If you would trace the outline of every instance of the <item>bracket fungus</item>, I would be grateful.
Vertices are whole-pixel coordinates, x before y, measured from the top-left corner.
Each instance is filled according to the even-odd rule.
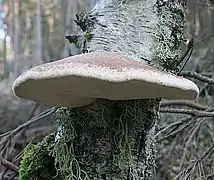
[[[65,58],[61,60],[40,65],[32,68],[21,75],[15,80],[12,88],[15,95],[22,98],[35,101],[49,105],[69,107],[79,107],[88,105],[97,99],[120,100],[143,99],[155,98],[176,99],[181,99],[194,100],[197,96],[199,91],[196,84],[189,80],[160,70],[148,65],[145,63],[136,61],[122,56],[115,52],[92,52],[90,53],[82,54]]]

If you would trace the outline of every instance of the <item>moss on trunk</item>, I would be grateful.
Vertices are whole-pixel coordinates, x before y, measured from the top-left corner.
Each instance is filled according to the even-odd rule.
[[[51,149],[53,148],[54,140],[54,134],[50,134],[52,135],[47,136],[44,140],[36,145],[30,144],[26,146],[23,154],[19,172],[19,176],[20,180],[62,180],[58,173],[57,172],[55,165],[55,161],[54,157],[50,155]]]
[[[158,117],[159,100],[145,100],[117,101],[99,100],[93,104],[86,107],[72,109],[64,108],[59,109],[57,113],[57,119],[58,123],[61,127],[53,152],[57,164],[59,164],[59,169],[66,179],[92,179],[97,180],[102,179],[107,180],[134,179],[149,179],[152,177],[155,158],[154,135],[155,127]]]

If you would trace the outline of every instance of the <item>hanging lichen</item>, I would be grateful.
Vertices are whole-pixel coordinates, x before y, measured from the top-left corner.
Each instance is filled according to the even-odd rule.
[[[60,130],[59,130],[55,140],[55,144],[53,149],[51,153],[55,158],[55,164],[57,169],[59,173],[61,173],[66,180],[78,180],[87,179],[87,174],[81,169],[78,161],[75,156],[74,151],[74,141],[76,136],[75,134],[75,130],[73,126],[73,121],[72,123],[71,116],[72,110],[71,110],[67,108],[59,108],[56,114],[57,121],[60,126]]]
[[[168,70],[177,70],[175,66],[173,65],[177,64],[187,48],[185,44],[186,44],[186,40],[184,36],[184,29],[185,19],[186,21],[185,13],[183,7],[185,6],[186,2],[187,1],[182,1],[178,0],[174,1],[170,0],[164,1],[166,0],[157,0],[156,5],[155,3],[154,9],[157,14],[159,18],[159,23],[157,28],[155,37],[156,47],[156,53],[154,58],[157,59],[161,66]]]
[[[144,111],[148,109],[149,102],[145,104],[146,100],[118,101],[99,100],[89,106],[71,109],[67,108],[60,108],[56,114],[56,119],[59,126],[58,134],[56,138],[54,147],[51,153],[55,159],[55,164],[58,169],[58,172],[67,180],[108,179],[120,179],[125,176],[126,172],[129,171],[133,174],[129,176],[135,176],[131,170],[135,156],[140,161],[142,161],[154,163],[154,157],[150,157],[150,153],[146,153],[146,148],[145,144],[148,139],[146,131],[154,125],[153,112],[151,107],[151,114],[145,114]],[[150,169],[148,169],[149,173],[147,174],[152,174]],[[147,157],[143,156],[145,152]]]

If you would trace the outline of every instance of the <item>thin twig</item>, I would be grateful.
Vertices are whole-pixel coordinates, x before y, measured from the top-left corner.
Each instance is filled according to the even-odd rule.
[[[176,126],[177,127],[184,123],[184,122],[188,122],[188,121],[192,120],[192,117],[188,117],[187,119],[186,117],[184,118],[172,123],[165,127],[162,127],[161,130],[158,131],[156,135],[157,138],[160,134],[161,134],[169,129],[170,129]]]
[[[204,153],[201,158],[202,161],[210,152],[214,150],[214,142],[211,147],[205,152]]]
[[[203,120],[201,121],[200,122],[195,124],[191,129],[189,132],[190,132],[190,136],[189,134],[188,139],[186,143],[185,144],[183,151],[183,155],[180,162],[180,169],[181,169],[184,163],[185,158],[187,153],[188,147],[195,134],[199,129],[203,121],[204,123],[204,120]]]
[[[198,179],[202,179],[204,176],[204,179],[208,179],[213,177],[214,175],[214,173],[212,173],[207,175],[206,176],[204,170],[202,173],[201,171],[203,170],[202,165],[203,165],[203,161],[208,154],[210,154],[210,152],[212,152],[214,148],[214,144],[201,156],[203,157],[193,160],[191,160],[187,163],[185,168],[177,175],[175,179],[187,179],[183,177],[185,176],[186,177],[187,175],[192,176],[194,174],[198,174],[195,172],[197,167],[199,172],[200,171],[201,174],[200,174]]]
[[[195,110],[183,109],[167,108],[160,108],[160,112],[163,113],[167,113],[180,114],[184,114],[193,116],[202,117],[214,117],[214,112],[199,111]]]
[[[186,77],[191,77],[198,80],[211,84],[214,84],[214,79],[213,78],[209,78],[198,73],[191,71],[184,71],[182,72],[178,75]]]
[[[214,35],[211,35],[207,37],[194,44],[194,39],[191,39],[188,44],[186,53],[184,55],[181,59],[182,60],[177,63],[179,64],[176,64],[177,66],[186,58],[186,59],[186,61],[185,61],[183,65],[180,69],[178,75],[180,75],[182,70],[183,70],[190,58],[193,52],[194,48],[195,47],[206,40],[214,36]],[[187,59],[186,56],[188,55]]]
[[[186,100],[165,100],[167,101],[162,101],[160,105],[160,107],[173,106],[186,106],[192,108],[194,108],[200,110],[205,110],[209,108],[208,106],[203,105],[196,103],[192,101]]]
[[[21,125],[15,129],[1,135],[0,134],[0,138],[4,138],[0,141],[1,149],[0,161],[1,165],[2,165],[8,169],[9,169],[16,173],[17,174],[19,170],[19,167],[18,167],[14,164],[5,159],[4,159],[2,155],[5,150],[7,155],[7,152],[8,146],[12,146],[9,144],[13,144],[12,139],[18,133],[24,129],[26,128],[33,123],[34,123],[54,113],[57,109],[58,108],[54,107],[47,110],[32,118],[32,119]],[[37,108],[37,104],[33,109],[31,114],[35,114],[34,113]]]
[[[213,76],[214,74],[213,72],[201,72],[200,74],[204,76]]]
[[[186,60],[182,66],[179,70],[178,76],[179,75],[186,65],[190,58],[192,54],[194,49],[193,48],[193,44],[194,40],[192,39],[191,39],[188,46],[188,50],[187,51],[181,59],[182,59],[182,62],[184,60],[187,55],[188,54],[189,54],[187,58],[186,59]]]
[[[18,167],[12,163],[4,159],[0,159],[1,163],[1,165],[2,165],[7,168],[13,171],[13,172],[17,172],[18,174],[19,170],[19,167]]]
[[[7,156],[10,151],[14,145],[13,138],[21,131],[26,128],[33,123],[34,123],[54,113],[57,109],[56,107],[53,107],[41,113],[25,123],[21,125],[15,129],[11,131],[8,132],[10,133],[5,133],[0,136],[0,138],[4,138],[0,141],[1,149],[0,147],[1,153],[0,158],[3,157]],[[7,149],[10,148],[10,150]],[[4,154],[6,155],[3,155]]]
[[[29,116],[27,121],[28,121],[33,118],[33,116],[35,112],[39,105],[40,104],[36,103],[33,108]],[[0,135],[0,138],[2,138],[2,137],[7,135],[10,134],[11,131],[9,131],[5,133]]]
[[[29,115],[28,120],[33,118],[35,112],[39,106],[39,103],[36,103],[32,109],[32,110]]]
[[[5,168],[1,175],[1,178],[4,179],[4,175],[5,176],[9,169],[7,168]]]
[[[0,135],[0,138],[2,138],[10,134],[11,135],[17,134],[19,132],[23,129],[36,122],[39,120],[40,120],[54,113],[57,109],[58,108],[55,107],[51,108],[47,110],[32,118],[32,119],[21,125],[15,129],[8,132]]]
[[[196,118],[190,117],[189,118],[185,118],[188,120],[186,124],[183,125],[176,130],[168,132],[167,135],[166,135],[162,137],[155,142],[158,142],[163,141],[163,140],[168,138],[172,136],[174,136],[182,131],[187,130],[187,128],[189,128],[193,121],[197,119]],[[165,130],[161,131],[161,133],[165,132],[163,131]],[[158,133],[156,136],[159,135]]]
[[[12,175],[11,178],[8,180],[16,180],[17,178],[16,177],[20,174],[15,172],[14,173],[13,177]]]
[[[187,128],[190,124],[196,120],[201,117],[213,117],[211,116],[206,116],[206,113],[210,113],[211,112],[212,114],[208,114],[208,115],[212,115],[213,113],[214,109],[213,107],[211,107],[205,110],[206,111],[196,111],[184,109],[171,109],[161,108],[160,110],[164,113],[179,113],[184,114],[193,115],[195,116],[187,117],[186,117],[177,121],[173,123],[168,125],[169,126],[164,127],[160,130],[159,131],[155,136],[156,138],[168,130],[170,130],[170,129],[172,130],[168,132],[167,135],[166,135],[156,141],[159,142],[182,131]],[[174,129],[182,125],[183,123],[187,123],[178,129],[176,130],[174,130]],[[187,113],[182,113],[185,111]],[[200,113],[202,112],[202,114]],[[203,116],[200,116],[201,115]]]

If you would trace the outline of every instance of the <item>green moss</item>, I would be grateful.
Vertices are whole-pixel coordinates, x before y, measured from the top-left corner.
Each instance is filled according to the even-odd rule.
[[[86,35],[87,42],[90,42],[92,40],[93,36],[94,35],[90,32],[87,32]]]
[[[111,180],[127,179],[128,175],[130,180],[136,177],[144,177],[151,176],[152,170],[139,165],[138,162],[146,164],[153,164],[154,160],[153,153],[149,153],[145,145],[148,144],[147,131],[154,126],[154,111],[153,113],[154,104],[152,100],[115,101],[102,100],[98,100],[88,106],[77,108],[59,108],[56,113],[56,120],[59,127],[57,134],[52,134],[46,137],[42,142],[35,145],[29,145],[25,148],[20,168],[20,180],[47,180],[51,179],[58,180],[87,180],[91,179],[96,180],[105,179]]]
[[[29,167],[31,163],[31,160],[35,152],[35,145],[30,144],[25,147],[21,163],[19,172],[20,176],[19,175],[20,180],[28,180],[29,178]]]
[[[150,102],[145,100],[127,101],[118,101],[98,100],[89,106],[71,109],[69,108],[59,108],[56,114],[56,121],[61,128],[58,133],[60,134],[57,139],[51,154],[55,159],[55,164],[65,180],[73,180],[104,179],[124,179],[122,174],[126,174],[134,162],[133,161],[133,156],[144,159],[149,159],[149,157],[144,157],[144,153],[140,154],[144,151],[146,140],[146,132],[153,124],[152,116],[153,112],[145,115],[145,111],[149,108],[151,109]],[[146,160],[144,161],[148,162],[151,160]],[[153,159],[151,161],[153,164]]]
[[[40,180],[55,179],[59,179],[58,175],[57,177],[57,172],[54,165],[54,158],[49,155],[50,151],[52,147],[52,144],[54,141],[53,135],[48,135],[42,142],[37,144],[38,145],[29,144],[24,150],[21,163],[20,168],[19,174],[20,180]]]

